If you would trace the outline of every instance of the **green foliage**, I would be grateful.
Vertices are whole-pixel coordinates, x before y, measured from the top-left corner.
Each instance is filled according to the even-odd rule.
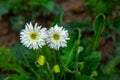
[[[82,27],[81,26],[83,25],[87,27],[89,27],[85,24],[80,23],[82,22],[78,22],[72,21],[74,22],[66,23],[68,24],[64,27],[69,30],[70,30],[70,39],[67,44],[67,47],[59,49],[61,50],[59,51],[55,51],[50,49],[46,46],[43,47],[43,48],[36,50],[31,50],[27,48],[20,43],[18,42],[12,45],[10,49],[5,48],[1,48],[2,56],[4,52],[5,53],[3,58],[0,58],[1,62],[0,61],[1,66],[0,66],[2,69],[16,71],[12,74],[8,73],[3,73],[6,74],[0,77],[2,77],[10,75],[9,79],[12,80],[18,79],[19,80],[27,80],[25,79],[34,80],[32,79],[38,80],[44,79],[42,80],[60,80],[60,79],[64,80],[68,79],[68,78],[72,80],[76,79],[85,80],[89,79],[90,80],[94,80],[94,76],[93,72],[96,71],[99,65],[101,60],[101,56],[100,52],[96,51],[92,51],[91,54],[80,55],[84,53],[84,49],[81,45],[80,40],[81,42],[81,31]],[[99,39],[103,29],[104,28],[96,29],[96,25],[101,24],[100,27],[104,26],[103,25],[103,16],[101,15],[97,17],[94,24],[95,35],[98,34],[99,34]],[[36,63],[39,56],[40,55],[44,55],[45,57],[45,65],[41,66]],[[57,63],[60,67],[60,73],[56,74],[55,72],[54,74],[53,66],[56,65]],[[61,19],[63,17],[58,17],[58,21],[59,23]],[[6,61],[6,64],[3,64],[3,62],[5,63]],[[71,77],[68,76],[71,75]],[[68,26],[71,25],[73,26]],[[10,63],[12,62],[13,64]],[[89,47],[88,45],[87,47]],[[11,48],[11,52],[10,50]],[[76,23],[78,24],[75,24]]]
[[[9,66],[11,61],[12,62],[14,63],[15,62],[15,58],[14,57],[11,53],[10,49],[4,48],[6,47],[1,47],[0,50],[0,57],[1,55],[0,62],[0,67],[3,68],[7,69],[11,69]],[[6,64],[3,64],[4,63]]]
[[[105,16],[102,14],[101,14],[97,16],[93,24],[94,34],[94,36],[91,41],[91,52],[94,51],[95,51],[99,44],[100,37],[103,31],[105,24]]]
[[[80,41],[80,33],[81,35],[80,30],[76,30],[76,33],[71,34],[70,40],[69,40],[67,45],[68,45],[65,49],[64,47],[63,54],[61,57],[61,59],[65,67],[69,65],[70,64],[72,64],[69,62],[72,62],[73,56],[74,58],[77,52],[77,49],[79,45]],[[74,44],[71,44],[72,43]]]
[[[117,69],[117,65],[119,65],[120,63],[120,56],[115,55],[117,56],[110,58],[107,64],[105,65],[106,64],[102,64],[100,68],[99,74],[98,78],[99,76],[99,80],[102,80],[100,79],[105,80],[113,80],[114,79],[119,80],[120,78],[120,71],[118,67]]]
[[[97,16],[93,24],[94,33],[100,35],[101,35],[101,34],[103,31],[105,23],[105,16],[102,14],[101,14]]]
[[[15,71],[22,74],[23,72],[24,74],[24,71],[21,66],[22,65],[18,65],[18,64],[15,59],[15,58],[11,52],[10,49],[3,47],[1,47],[0,50],[0,68],[7,70],[10,70]]]
[[[47,0],[39,0],[33,1],[35,0],[31,0],[27,3],[32,6],[31,7],[31,8],[38,7],[40,5],[42,5],[46,3],[47,2],[49,1]]]
[[[120,79],[120,71],[118,66],[120,63],[120,37],[118,36],[115,41],[114,43],[115,51],[114,56],[109,55],[109,59],[108,59],[107,63],[103,64],[102,63],[99,69],[99,77],[98,75],[99,80],[102,80],[100,79],[105,80],[115,80],[113,79],[118,80]]]
[[[19,79],[24,78],[26,77],[23,77],[27,75],[30,77],[27,78],[32,78],[30,79],[33,80],[31,79],[36,77],[33,77],[36,76],[39,80],[41,78],[38,74],[37,72],[39,71],[34,71],[38,69],[35,65],[36,59],[36,57],[37,59],[39,54],[37,54],[33,51],[31,52],[30,51],[29,49],[25,47],[21,44],[20,43],[16,43],[12,45],[11,48],[12,51],[15,57],[17,62],[21,65],[23,65],[21,66],[25,69],[29,69],[27,70],[29,71],[24,74],[23,75],[23,76],[19,77]],[[18,75],[13,75],[12,79],[13,78],[14,80],[14,76],[15,78],[19,76]],[[32,54],[34,53],[31,53],[34,52],[36,54],[34,55]],[[30,76],[30,75],[34,75],[33,74],[35,75],[31,77]],[[35,69],[33,69],[34,66]]]
[[[11,47],[11,49],[17,61],[21,64],[25,66],[26,66],[25,57],[30,55],[30,53],[29,49],[28,49],[19,43],[15,43],[17,44],[13,44]],[[29,58],[28,56],[27,58]]]
[[[0,74],[0,79],[3,80],[7,79],[9,75],[10,74]]]
[[[115,45],[116,43],[115,48],[115,52],[114,57],[109,57],[109,62],[108,62],[106,66],[105,64],[104,71],[105,69],[105,73],[107,73],[107,74],[115,72],[116,68],[116,66],[120,64],[120,42],[119,41],[120,37],[119,36],[117,41],[116,39]]]
[[[86,0],[85,5],[89,8],[91,8],[90,11],[91,9],[90,13],[94,13],[93,12],[97,14],[102,13],[106,13],[107,11],[106,6],[103,2],[102,0]]]
[[[3,17],[1,15],[7,14],[9,9],[8,6],[1,3],[0,4],[0,19]]]
[[[60,14],[56,16],[52,24],[52,26],[57,25],[55,24],[61,25],[62,24],[63,14],[64,13],[60,13]]]
[[[11,26],[12,24],[11,29],[14,30],[16,32],[20,32],[24,27],[25,21],[25,17],[24,17],[20,15],[21,16],[13,17],[10,19]]]
[[[81,32],[88,31],[88,32],[92,31],[90,24],[89,25],[90,21],[89,20],[83,21],[85,22],[81,21],[73,20],[73,21],[66,23],[64,26],[69,32],[70,33],[76,29],[76,28],[80,28]]]
[[[111,11],[114,10],[119,1],[120,0],[109,1],[111,0],[86,0],[85,3],[90,13],[95,14],[99,14],[95,19],[93,23],[93,30],[90,24],[91,20],[81,21],[73,20],[73,21],[66,23],[63,27],[68,30],[69,34],[70,40],[67,41],[67,47],[63,48],[62,48],[58,51],[53,50],[48,48],[47,45],[37,50],[31,50],[27,48],[20,43],[18,42],[14,44],[9,48],[4,47],[0,47],[0,68],[4,71],[0,75],[0,79],[3,80],[7,79],[10,80],[63,80],[119,80],[120,78],[119,76],[120,72],[117,67],[120,63],[120,43],[119,45],[120,40],[119,36],[120,30],[120,19],[118,18],[119,19],[110,20],[110,18],[105,19],[105,15],[101,13],[104,13],[108,15],[111,14]],[[0,16],[1,20],[5,15],[13,14],[11,15],[14,15],[9,17],[10,25],[13,30],[17,32],[20,32],[22,28],[24,28],[25,23],[29,21],[35,22],[37,17],[46,16],[48,17],[52,15],[54,19],[51,20],[53,20],[51,25],[53,26],[56,24],[62,26],[63,16],[64,16],[63,9],[58,5],[53,2],[53,0],[27,0],[29,1],[21,0],[1,0],[0,3]],[[110,27],[109,34],[111,31],[111,34],[112,38],[116,37],[113,33],[117,31],[117,38],[114,39],[114,44],[115,52],[114,56],[110,56],[108,60],[107,64],[100,64],[102,58],[101,53],[100,51],[96,51],[100,43],[100,39],[104,29],[105,23],[106,21],[106,26]],[[37,63],[37,62],[39,55],[41,55],[45,56],[45,65],[41,66]],[[55,65],[58,64],[60,68],[60,73],[54,73],[53,66]],[[87,32],[88,34],[94,32],[92,36],[94,37],[90,36],[89,37],[83,34]]]
[[[8,70],[13,72],[13,75],[10,75],[10,72],[4,73],[4,74],[0,76],[0,79],[10,79],[11,80],[12,76],[15,75],[14,78],[19,79],[26,79],[26,77],[24,76],[26,76],[24,68],[19,64],[17,62],[15,58],[11,52],[12,51],[8,48],[2,47],[0,49],[0,68],[5,69],[3,70]],[[20,75],[18,76],[18,74],[19,72]],[[18,77],[19,77],[20,78],[16,78]]]
[[[82,77],[78,80],[95,80],[95,79],[85,75],[81,76]]]
[[[108,0],[85,0],[85,5],[87,6],[88,10],[90,13],[91,14],[96,14],[103,13],[110,14],[112,10],[113,11],[114,10],[116,6],[120,3],[119,0],[112,0],[114,1]],[[108,5],[109,3],[109,7]]]
[[[85,71],[83,72],[89,75],[90,75],[92,71],[93,72],[95,70],[96,70],[100,63],[101,59],[101,53],[99,52],[94,52],[88,55],[88,56],[84,58],[84,62],[85,66],[83,70]]]
[[[112,32],[116,32],[120,33],[120,25],[119,21],[120,23],[120,18],[115,19],[117,18],[114,19],[112,20],[107,19],[106,23],[108,24],[106,24]]]
[[[33,11],[36,7],[39,7],[44,6],[45,8],[43,9],[47,8],[48,11],[53,11],[54,9],[54,4],[52,0],[39,0],[33,1],[35,0],[30,0],[28,3],[28,4]]]
[[[44,5],[49,11],[53,11],[54,9],[54,5],[53,1],[49,1]]]

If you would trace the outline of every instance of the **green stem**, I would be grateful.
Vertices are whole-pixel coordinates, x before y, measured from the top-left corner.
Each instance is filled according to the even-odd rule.
[[[52,51],[54,59],[54,64],[58,63],[56,62],[57,60],[56,59],[56,55],[55,51]]]
[[[78,46],[76,57],[76,63],[78,61],[80,50],[79,52],[79,48]]]
[[[52,79],[50,80],[55,80],[54,77],[54,76],[53,72],[52,72],[50,67],[48,63],[49,62],[46,62],[47,66],[48,69],[52,77]]]
[[[61,58],[60,57],[61,55],[59,49],[58,51],[58,59],[60,62],[61,64]],[[57,56],[56,55],[56,57],[57,57]]]
[[[95,50],[98,46],[99,45],[100,35],[95,34],[95,36],[93,38],[92,47],[91,52],[95,51]]]
[[[50,80],[50,77],[47,71],[42,67],[40,67],[43,73],[44,71],[45,74],[49,79]]]
[[[64,80],[66,80],[66,76],[64,72]]]
[[[80,40],[79,40],[81,37],[81,30],[78,28],[77,27],[78,33],[78,40],[77,38],[78,43],[77,43],[79,46]],[[80,50],[79,52],[79,48],[78,46],[76,57],[76,61],[78,61]]]

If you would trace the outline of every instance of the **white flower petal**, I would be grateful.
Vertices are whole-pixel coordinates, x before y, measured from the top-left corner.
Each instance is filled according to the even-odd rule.
[[[66,30],[62,27],[60,27],[56,24],[55,26],[50,28],[48,32],[47,44],[48,42],[49,44],[48,45],[49,47],[54,49],[57,50],[61,47],[66,47],[67,45],[66,46],[67,41],[65,41],[70,39],[68,36],[68,31]],[[55,35],[56,35],[56,36],[55,37]]]
[[[40,46],[40,48],[45,45],[45,39],[47,38],[47,34],[45,33],[47,33],[46,28],[42,28],[41,30],[41,26],[37,26],[37,24],[36,22],[34,27],[30,21],[29,25],[28,22],[25,26],[25,29],[22,30],[20,34],[20,37],[21,43],[24,43],[22,44],[31,49],[38,49]]]

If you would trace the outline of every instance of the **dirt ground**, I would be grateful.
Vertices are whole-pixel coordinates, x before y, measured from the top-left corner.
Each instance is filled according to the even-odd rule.
[[[17,41],[18,37],[18,34],[17,34],[10,29],[8,22],[2,21],[0,21],[0,46],[4,46],[8,47],[16,41]]]
[[[54,0],[55,2],[56,3],[62,6],[65,12],[63,13],[65,13],[64,18],[63,24],[70,21],[75,19],[78,20],[85,20],[87,18],[92,18],[88,15],[90,14],[88,13],[86,8],[84,4],[84,0]],[[17,41],[18,39],[19,41],[19,34],[18,34],[14,32],[10,29],[9,22],[8,23],[5,19],[4,21],[0,21],[0,46],[5,46],[10,47],[10,45]],[[103,60],[105,60],[105,55],[106,57],[107,53],[111,53],[112,54],[114,50],[112,46],[112,40],[105,41],[105,39],[103,38],[101,38],[99,50],[102,51],[103,56]]]

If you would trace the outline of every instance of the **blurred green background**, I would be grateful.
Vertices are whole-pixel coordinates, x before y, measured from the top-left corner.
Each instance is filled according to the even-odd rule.
[[[48,28],[56,24],[63,25],[64,27],[68,26],[72,26],[77,27],[75,26],[80,26],[82,32],[82,36],[83,42],[82,40],[83,45],[87,45],[87,39],[91,36],[93,35],[92,26],[93,21],[98,14],[100,13],[104,13],[106,17],[105,24],[105,28],[103,33],[101,37],[100,44],[97,50],[100,50],[102,53],[102,60],[100,65],[98,69],[98,74],[100,75],[96,77],[97,79],[95,80],[120,80],[120,0],[0,0],[0,48],[0,53],[7,53],[3,51],[7,51],[9,53],[10,53],[9,48],[15,41],[19,41],[19,33],[25,26],[26,22],[30,22],[34,23],[36,22],[43,26]],[[8,71],[4,69],[2,64],[1,61],[5,61],[10,58],[8,58],[4,60],[3,58],[7,56],[9,54],[0,54],[1,58],[0,59],[0,79],[2,79],[4,73],[9,72],[9,68]],[[7,48],[3,47],[1,46],[4,46],[9,47]],[[4,76],[8,75],[9,74],[5,74]]]

